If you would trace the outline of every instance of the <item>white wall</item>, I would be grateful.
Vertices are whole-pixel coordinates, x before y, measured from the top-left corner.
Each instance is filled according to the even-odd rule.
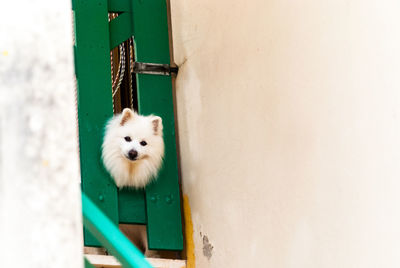
[[[70,1],[33,1],[24,0],[3,2],[0,20],[0,245],[0,267],[30,267],[34,268],[57,267],[76,268],[83,267],[81,209],[79,183],[79,170],[73,74],[72,41],[72,18]]]
[[[180,66],[176,89],[183,184],[184,191],[189,197],[194,223],[197,267],[400,267],[400,34],[400,2],[396,0],[279,1],[177,0],[171,1],[172,25],[175,60]]]

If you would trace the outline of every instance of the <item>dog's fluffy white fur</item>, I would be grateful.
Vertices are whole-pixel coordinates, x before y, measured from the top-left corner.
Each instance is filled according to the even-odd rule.
[[[162,120],[160,117],[152,115],[146,116],[139,115],[130,109],[126,108],[121,114],[116,115],[110,119],[106,126],[102,149],[102,157],[105,167],[111,175],[118,187],[126,187],[143,188],[155,178],[162,164],[164,153],[163,131]]]

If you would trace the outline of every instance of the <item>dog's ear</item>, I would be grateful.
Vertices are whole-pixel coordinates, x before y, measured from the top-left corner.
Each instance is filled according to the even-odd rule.
[[[161,117],[157,116],[152,116],[151,119],[154,135],[162,135],[162,131],[163,127],[162,125],[162,121]]]
[[[122,113],[121,122],[120,120],[120,125],[123,126],[128,121],[134,118],[136,114],[135,112],[128,108],[125,108]]]

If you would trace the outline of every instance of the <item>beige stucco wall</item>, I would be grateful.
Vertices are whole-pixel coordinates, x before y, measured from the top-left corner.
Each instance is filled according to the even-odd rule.
[[[277,1],[177,0],[171,2],[172,25],[175,60],[180,69],[176,84],[183,190],[189,197],[193,216],[197,267],[400,267],[400,34],[400,2],[396,0]]]

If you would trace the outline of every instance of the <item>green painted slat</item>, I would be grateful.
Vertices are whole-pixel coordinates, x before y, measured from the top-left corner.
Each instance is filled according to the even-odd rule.
[[[129,39],[132,35],[132,31],[131,22],[132,14],[128,12],[125,12],[120,14],[119,13],[118,17],[112,20],[111,21],[109,25],[110,33],[110,48],[112,49],[114,48],[123,42]]]
[[[124,189],[118,191],[118,201],[119,223],[145,224],[147,220],[145,206],[144,191],[140,190]],[[108,10],[111,12],[118,12],[120,13],[118,17],[110,22],[110,45],[111,49],[117,46],[121,43],[125,41],[133,35],[132,30],[132,21],[131,0],[108,0]]]
[[[91,232],[112,255],[116,257],[123,267],[128,268],[150,268],[152,267],[144,257],[142,254],[129,240],[115,225],[115,224],[109,220],[83,192],[82,195],[82,209],[84,226]]]
[[[141,114],[148,114],[153,113],[162,117],[164,126],[165,154],[164,164],[157,181],[146,188],[147,230],[148,230],[149,248],[156,249],[183,250],[183,243],[178,176],[173,105],[172,85],[170,77],[166,76],[149,75],[137,74],[138,88],[139,110]],[[159,63],[170,64],[166,0],[133,0],[133,25],[136,48],[136,60],[142,62]]]
[[[144,190],[137,190],[126,188],[124,188],[118,191],[118,199],[119,207],[118,205],[119,215],[119,223],[145,224],[147,220],[146,217],[146,213],[144,195]]]
[[[118,12],[131,12],[131,0],[108,0],[108,11],[117,13]]]
[[[133,18],[133,26],[137,49],[137,61],[142,62],[159,63],[170,64],[169,49],[167,14],[166,1],[160,0],[152,0],[148,1],[138,0],[132,0]]]
[[[96,204],[114,223],[118,223],[117,196],[117,191],[114,184],[105,170],[101,162],[101,149],[103,130],[106,120],[113,115],[112,104],[109,47],[108,13],[107,6],[107,0],[85,1],[87,0],[74,0],[75,42],[75,58],[77,83],[78,93],[77,91],[79,126],[79,134],[82,189]],[[84,231],[85,245],[90,246],[99,246],[99,242],[86,231]]]

